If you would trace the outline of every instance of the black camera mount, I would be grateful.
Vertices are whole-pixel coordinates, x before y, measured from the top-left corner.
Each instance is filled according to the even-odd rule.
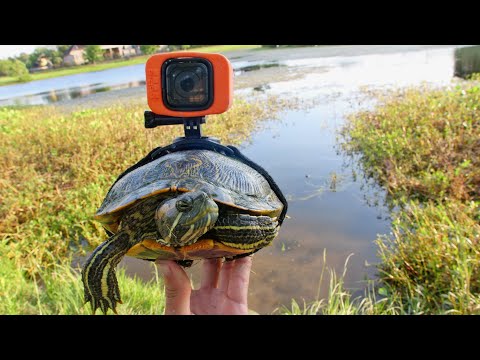
[[[202,136],[201,128],[201,124],[205,124],[205,117],[174,117],[159,115],[154,113],[150,111],[144,111],[145,124],[145,128],[154,128],[158,126],[174,125],[178,125],[183,124],[184,128],[185,137],[177,139],[176,141],[184,140],[189,139],[207,139],[211,140],[210,138]]]

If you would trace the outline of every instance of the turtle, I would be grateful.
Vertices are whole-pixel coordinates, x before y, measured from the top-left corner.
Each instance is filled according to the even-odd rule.
[[[105,315],[109,309],[116,313],[117,303],[122,303],[115,272],[116,266],[125,255],[147,260],[166,259],[174,260],[185,266],[190,265],[192,261],[209,258],[224,258],[228,260],[240,256],[246,256],[270,244],[278,234],[280,226],[279,221],[284,205],[263,175],[250,166],[239,160],[211,150],[183,150],[167,154],[129,172],[114,183],[94,216],[112,236],[96,248],[89,257],[82,270],[82,280],[84,287],[85,304],[90,302],[94,314],[99,307]]]

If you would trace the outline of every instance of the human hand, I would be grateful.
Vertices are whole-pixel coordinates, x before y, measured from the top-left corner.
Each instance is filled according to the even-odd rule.
[[[156,260],[160,272],[164,275],[166,302],[165,315],[172,315],[228,315],[248,315],[247,299],[249,279],[252,262],[252,257],[248,256],[238,259],[222,263],[222,259],[205,259],[203,263],[201,286],[198,290],[193,290],[188,276],[182,267],[173,261],[169,260]]]

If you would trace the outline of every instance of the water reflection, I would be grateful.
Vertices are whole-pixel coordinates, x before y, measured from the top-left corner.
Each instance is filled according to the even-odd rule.
[[[274,67],[287,66],[286,64],[282,64],[277,61],[273,61],[275,62],[262,62],[260,63],[247,65],[239,66],[238,65],[234,67],[235,73],[236,75],[240,75],[241,73],[260,70],[261,69],[265,69]]]
[[[133,81],[127,83],[112,85],[107,85],[104,83],[96,83],[84,86],[79,86],[63,89],[51,90],[31,95],[27,95],[0,100],[0,106],[17,105],[38,105],[54,103],[65,101],[87,96],[92,94],[135,87],[144,86],[146,81]]]
[[[480,73],[480,46],[470,46],[472,47],[467,47],[456,49],[454,54],[455,58],[455,64],[454,75],[458,77],[465,78],[474,73]]]
[[[48,97],[43,95],[52,91],[58,93],[68,93],[71,89],[86,88],[100,88],[111,87],[111,89],[125,88],[130,86],[141,85],[145,80],[145,68],[144,64],[134,65],[94,72],[88,72],[71,75],[52,78],[5,86],[0,86],[0,105],[29,104],[35,105],[48,103]]]
[[[268,84],[261,84],[261,85],[253,87],[253,90],[256,91],[260,92],[264,92],[271,89],[271,86]]]

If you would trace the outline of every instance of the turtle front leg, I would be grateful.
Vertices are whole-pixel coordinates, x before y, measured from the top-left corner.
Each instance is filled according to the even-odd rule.
[[[121,231],[108,239],[96,248],[87,261],[82,271],[82,280],[84,285],[85,303],[91,302],[92,309],[94,314],[99,307],[105,315],[110,307],[115,314],[117,302],[121,303],[120,293],[116,276],[115,268],[131,246],[129,233],[125,231]]]

